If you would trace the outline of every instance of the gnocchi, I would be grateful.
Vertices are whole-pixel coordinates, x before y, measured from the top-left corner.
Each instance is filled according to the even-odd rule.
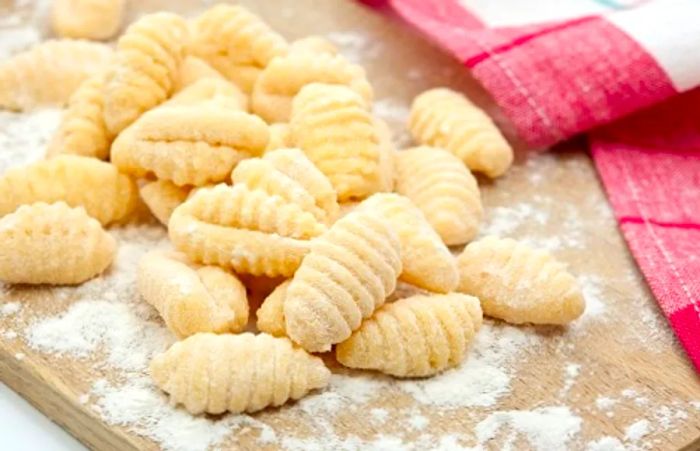
[[[139,193],[146,206],[161,224],[167,226],[173,211],[187,199],[191,191],[191,187],[186,186],[182,187],[178,186],[167,180],[158,180],[145,183],[139,189]]]
[[[281,337],[286,336],[284,313],[284,302],[290,281],[286,281],[279,285],[267,296],[257,312],[257,321],[256,325],[259,330],[268,334]]]
[[[121,25],[124,13],[126,0],[53,0],[51,22],[54,31],[59,37],[98,40],[109,39],[117,32]]]

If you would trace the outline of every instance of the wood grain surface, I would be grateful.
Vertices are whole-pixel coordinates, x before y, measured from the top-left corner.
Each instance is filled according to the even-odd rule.
[[[381,390],[365,403],[333,414],[333,435],[371,441],[380,434],[398,437],[405,443],[419,440],[422,431],[405,427],[408,416],[418,412],[429,419],[429,433],[436,437],[458,434],[460,446],[475,446],[474,427],[493,412],[534,409],[549,406],[565,406],[582,420],[580,431],[568,442],[567,449],[584,449],[600,437],[614,437],[631,449],[700,449],[700,382],[669,329],[627,249],[605,199],[583,139],[573,140],[545,154],[523,146],[509,134],[518,151],[516,166],[505,177],[494,182],[480,180],[487,216],[483,230],[524,239],[551,249],[576,274],[589,281],[587,295],[591,311],[570,328],[521,328],[536,345],[525,347],[507,362],[511,382],[508,391],[495,405],[449,408],[418,402],[390,379],[364,374],[379,381]],[[330,35],[348,57],[363,64],[376,91],[377,111],[394,128],[397,144],[408,145],[404,123],[407,106],[418,92],[440,84],[462,90],[496,117],[500,117],[488,97],[459,65],[394,18],[371,13],[349,0],[286,0],[262,1],[241,1],[290,39],[312,34]],[[0,330],[17,333],[16,339],[0,333],[0,379],[93,450],[157,450],[161,445],[133,424],[110,424],[96,407],[91,391],[96,380],[118,381],[125,376],[106,364],[103,350],[83,358],[41,352],[29,346],[25,331],[38,320],[64,312],[83,295],[78,290],[0,286],[0,303],[21,302],[19,313],[0,316]],[[262,412],[253,417],[270,426],[280,437],[286,434],[323,437],[329,431],[319,430],[313,420],[292,406]],[[275,449],[284,446],[285,441],[259,442],[260,430],[236,427],[217,449]],[[167,9],[191,16],[206,8],[205,2],[144,0],[131,2],[129,18],[145,12]],[[625,439],[627,428],[638,420],[649,420],[650,430],[638,442]],[[366,414],[371,408],[386,410],[389,421],[379,423]],[[498,434],[485,448],[499,450],[507,438]],[[615,407],[603,410],[597,402],[603,397],[615,398]],[[536,449],[535,445],[519,437],[514,449]],[[157,242],[165,234],[152,224],[148,232]],[[343,370],[327,357],[335,374],[356,374]],[[681,412],[666,423],[664,409]],[[13,3],[0,1],[0,11],[11,11]],[[488,320],[493,331],[511,327]],[[566,367],[576,366],[579,375],[567,376]],[[22,16],[29,20],[31,11]]]

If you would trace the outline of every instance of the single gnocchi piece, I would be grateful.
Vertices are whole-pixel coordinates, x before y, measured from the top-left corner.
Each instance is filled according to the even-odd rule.
[[[263,303],[257,311],[257,321],[256,325],[258,330],[274,336],[282,337],[286,336],[284,313],[284,302],[290,281],[285,281],[274,289],[265,299]]]
[[[104,44],[65,39],[45,41],[0,63],[0,108],[21,111],[25,111],[41,105],[51,105],[62,106],[66,104],[73,93],[85,80],[105,70],[113,58],[113,51]]]
[[[431,376],[461,363],[482,323],[482,312],[477,298],[463,294],[452,293],[439,295],[417,295],[386,304],[381,308],[345,341],[336,346],[336,358],[343,365],[352,368],[377,370],[398,377],[424,377]]]
[[[224,79],[223,75],[203,60],[191,55],[187,55],[180,65],[174,91],[178,92],[187,87],[203,79],[212,78]]]
[[[207,413],[211,414],[255,412],[270,406],[279,406],[290,400],[300,399],[312,390],[326,387],[330,378],[330,372],[319,358],[311,355],[296,347],[286,338],[278,338],[265,334],[223,334],[199,333],[174,344],[164,353],[154,358],[150,366],[151,375],[157,386],[170,395],[171,403],[183,405],[187,411],[193,414]]]
[[[313,214],[319,221],[328,224],[333,222],[337,216],[339,208],[334,190],[330,182],[299,149],[282,149],[266,153],[263,158],[256,158],[243,161],[235,168],[232,174],[232,181],[236,184],[244,184],[253,189],[259,189],[271,195],[279,196]]]
[[[457,245],[466,243],[476,236],[483,213],[479,189],[475,178],[454,155],[442,149],[421,146],[395,153],[396,182],[395,187],[396,192],[409,198],[416,206],[422,210],[426,218],[447,245]]]
[[[214,187],[201,189],[174,211],[169,223],[169,235],[174,244],[192,260],[206,264],[214,264],[233,269],[240,274],[275,276],[292,276],[311,246],[309,239],[324,233],[325,228],[312,214],[278,196],[259,190],[252,190],[243,183],[232,187],[222,184]]]
[[[143,298],[157,309],[169,329],[181,339],[200,332],[222,333],[243,331],[248,320],[248,304],[245,287],[233,274],[215,266],[201,266],[188,262],[184,255],[173,252],[152,251],[141,259],[138,269],[138,289]]]
[[[122,24],[126,0],[53,0],[51,22],[54,33],[60,37],[99,40],[109,39],[116,34]]]
[[[267,125],[257,116],[216,104],[196,105],[164,105],[148,112],[130,127],[118,136],[111,149],[111,162],[125,173],[140,177],[152,173],[160,180],[169,180],[179,186],[188,185],[200,186],[220,182],[228,178],[233,168],[243,159],[262,154],[268,141]]]
[[[484,314],[515,324],[525,323],[562,325],[570,322],[579,317],[585,310],[585,301],[574,277],[566,270],[565,266],[545,251],[533,249],[512,239],[502,239],[490,236],[469,244],[458,258],[460,277],[458,291],[476,296],[480,299]]]
[[[220,4],[206,11],[193,21],[192,28],[192,37],[189,48],[191,54],[204,60],[247,93],[251,92],[254,84],[260,73],[274,57],[286,54],[289,46],[282,36],[275,32],[263,21],[242,6]]]
[[[173,92],[179,76],[179,68],[182,61],[187,40],[187,24],[183,18],[175,14],[163,12],[144,15],[137,21],[129,26],[118,42],[116,60],[107,73],[104,91],[105,95],[104,117],[107,128],[115,136],[136,120],[142,114],[166,100]]]
[[[108,158],[112,137],[106,127],[103,116],[104,106],[104,98],[103,94],[104,80],[103,74],[97,74],[86,80],[80,85],[70,98],[67,109],[63,115],[58,130],[50,142],[47,151],[47,158],[62,154],[73,154],[97,158],[103,160]]]
[[[27,166],[10,169],[0,177],[0,216],[13,212],[21,205],[42,202],[52,203],[62,201],[73,207],[83,206],[88,214],[105,225],[125,220],[136,208],[139,204],[138,188],[132,179],[118,171],[116,167],[108,163],[92,158],[73,155],[61,155],[51,159],[37,162]]]
[[[269,128],[270,133],[268,143],[266,148],[266,152],[274,151],[275,150],[293,147],[293,144],[291,138],[291,131],[288,123],[279,122],[270,125]]]
[[[273,59],[262,72],[256,82],[251,95],[252,110],[269,123],[289,121],[292,108],[292,101],[294,97],[304,86],[314,82],[345,85],[360,95],[368,105],[371,101],[373,96],[372,89],[366,78],[365,71],[361,66],[349,63],[343,56],[335,54],[304,51],[292,51],[287,55]]]
[[[248,98],[237,86],[222,78],[206,77],[192,83],[180,91],[167,101],[166,105],[213,105],[233,110],[248,111]]]
[[[191,191],[191,187],[186,186],[182,187],[178,186],[167,180],[157,180],[148,182],[139,188],[139,193],[142,199],[151,212],[161,224],[167,226],[173,211],[187,199]]]
[[[322,352],[330,350],[331,346],[348,338],[354,330],[358,329],[363,319],[370,317],[374,311],[384,303],[386,298],[395,288],[397,278],[401,272],[400,241],[388,222],[376,215],[363,211],[351,213],[336,222],[327,233],[312,242],[310,251],[295,274],[288,288],[284,306],[285,327],[288,336],[310,352]]]
[[[446,149],[458,157],[470,170],[480,172],[492,178],[502,175],[511,166],[513,159],[513,150],[489,116],[461,94],[446,88],[434,88],[421,94],[414,99],[411,108],[408,127],[413,137],[418,143]]]
[[[397,233],[401,246],[401,258],[403,269],[400,278],[407,282],[434,292],[441,293],[451,292],[456,288],[459,278],[456,261],[439,236],[427,221],[423,213],[406,197],[391,193],[378,193],[367,199],[360,205],[361,209],[380,215],[389,222]]]
[[[116,250],[116,243],[113,237],[103,230],[99,222],[88,216],[83,208],[72,208],[62,202],[50,204],[40,202],[22,206],[13,213],[0,218],[0,281],[12,283],[69,285],[79,284],[100,274],[112,263]]]
[[[292,140],[329,179],[337,192],[340,201],[362,198],[379,191],[390,191],[393,181],[382,163],[385,157],[381,131],[367,109],[365,101],[356,92],[345,86],[313,83],[303,87],[293,102],[292,119],[290,123]]]

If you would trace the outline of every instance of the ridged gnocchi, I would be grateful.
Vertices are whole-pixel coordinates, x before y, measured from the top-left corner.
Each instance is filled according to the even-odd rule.
[[[191,191],[191,187],[185,186],[184,187],[178,186],[171,182],[166,180],[158,180],[145,183],[139,189],[139,193],[143,201],[150,211],[162,225],[167,226],[173,211],[187,199]]]
[[[339,201],[364,198],[373,193],[383,191],[390,191],[393,182],[382,164],[385,158],[381,131],[367,109],[365,101],[355,92],[346,86],[313,83],[303,87],[294,99],[292,116],[290,124],[292,140],[329,179],[337,192]]]
[[[251,95],[251,101],[252,111],[270,123],[289,121],[292,108],[292,101],[294,97],[304,86],[314,82],[345,85],[360,95],[368,105],[371,101],[373,96],[372,89],[366,78],[365,71],[361,66],[349,63],[343,56],[335,54],[306,51],[293,51],[285,56],[274,58],[261,73],[256,82]]]
[[[470,243],[458,257],[460,279],[458,291],[479,297],[485,315],[491,316],[515,324],[529,323],[562,325],[570,322],[579,317],[585,310],[585,302],[575,278],[566,270],[565,266],[545,251],[533,249],[512,239],[502,239],[490,236]]]
[[[125,173],[140,176],[152,173],[161,180],[169,180],[178,185],[203,185],[220,182],[228,178],[234,166],[243,159],[262,154],[269,138],[266,124],[256,116],[215,104],[195,105],[165,105],[147,112],[116,138],[111,149],[112,163]]]
[[[202,104],[219,106],[233,110],[248,111],[248,98],[237,86],[222,78],[209,77],[205,77],[192,83],[177,93],[167,101],[165,105],[202,105]]]
[[[337,217],[339,209],[336,194],[330,182],[299,149],[282,149],[266,153],[264,157],[245,160],[236,167],[232,174],[232,181],[236,184],[245,183],[250,189],[259,189],[269,194],[279,196],[311,213],[321,222],[329,224]]]
[[[47,151],[48,158],[61,154],[73,154],[97,158],[103,160],[108,158],[112,137],[106,127],[103,116],[104,106],[104,98],[103,94],[104,80],[103,74],[99,74],[89,78],[82,83],[72,95],[69,100],[67,109],[63,114],[58,130],[50,142]]]
[[[345,341],[336,346],[336,358],[343,365],[352,368],[377,370],[398,377],[424,377],[433,375],[460,364],[482,322],[482,312],[477,298],[463,294],[452,293],[440,295],[417,295],[386,304],[381,308]]]
[[[386,221],[378,216],[365,211],[355,211],[340,219],[323,235],[312,242],[310,252],[304,259],[289,285],[284,303],[285,328],[289,337],[310,352],[321,352],[330,350],[331,346],[348,338],[353,331],[360,327],[362,320],[371,316],[374,311],[385,302],[385,298],[395,289],[397,278],[401,272],[400,243],[396,233]]]
[[[286,54],[288,50],[288,45],[284,38],[274,31],[258,17],[241,6],[220,4],[206,11],[193,21],[192,28],[192,37],[189,48],[191,54],[204,60],[247,93],[251,92],[254,84],[260,73],[274,57]]]
[[[446,88],[434,88],[421,94],[414,99],[411,108],[408,127],[413,137],[418,143],[447,149],[459,158],[470,170],[480,172],[492,178],[502,175],[511,166],[513,159],[513,150],[488,115],[461,94]]]
[[[112,263],[116,250],[116,243],[113,237],[103,230],[99,222],[88,216],[83,208],[72,208],[62,202],[50,204],[40,202],[22,206],[13,213],[0,218],[0,281],[11,283],[67,285],[79,284],[100,274]]]
[[[330,380],[330,373],[320,358],[310,355],[303,350],[293,346],[288,338],[278,338],[265,334],[242,333],[237,335],[200,333],[174,344],[164,353],[154,358],[150,366],[151,375],[157,386],[170,395],[172,404],[182,404],[191,414],[211,413],[209,414],[255,412],[269,406],[280,406],[289,400],[299,399],[311,391],[325,387]]]
[[[277,286],[266,298],[256,313],[257,319],[257,329],[268,334],[281,337],[286,336],[284,313],[284,302],[290,282],[289,280]]]
[[[113,52],[107,45],[85,41],[65,39],[45,41],[0,63],[0,108],[21,111],[28,110],[41,105],[53,105],[62,106],[66,104],[73,93],[86,79],[105,70],[114,57]]]
[[[138,291],[144,299],[156,308],[169,329],[182,338],[202,332],[222,333],[243,331],[248,321],[248,304],[245,287],[233,274],[215,266],[202,266],[188,262],[184,255],[174,252],[152,251],[144,256],[139,263],[138,272]]]
[[[105,95],[104,117],[107,128],[113,135],[117,135],[145,112],[166,100],[173,93],[179,74],[179,67],[182,61],[187,40],[187,25],[184,19],[173,13],[161,12],[145,15],[129,26],[118,42],[116,60],[107,72],[104,91]]]
[[[73,207],[83,206],[90,216],[98,220],[104,225],[124,220],[140,203],[136,183],[129,177],[119,172],[115,166],[93,158],[74,155],[60,155],[51,159],[37,162],[27,166],[10,169],[0,177],[0,216],[10,213],[22,205],[38,202],[52,203],[62,201]]]
[[[442,149],[421,146],[395,153],[396,182],[395,187],[396,192],[409,198],[416,206],[422,210],[426,218],[447,245],[455,245],[464,244],[476,236],[483,213],[479,189],[475,178],[454,155]]]
[[[362,202],[359,208],[380,215],[389,222],[397,233],[401,246],[401,258],[403,270],[400,277],[404,281],[431,291],[441,293],[451,292],[456,288],[459,278],[456,261],[439,236],[430,225],[421,211],[406,197],[391,193],[380,193],[374,195]]]
[[[54,33],[60,37],[99,40],[108,39],[115,35],[122,23],[126,0],[53,0],[51,22]]]
[[[203,60],[197,57],[188,54],[183,60],[179,68],[174,92],[178,92],[187,87],[203,79],[212,78],[224,79],[223,75]]]
[[[325,227],[312,214],[276,195],[272,195],[260,190],[252,190],[242,183],[232,187],[222,184],[214,187],[201,189],[174,211],[169,223],[169,235],[174,244],[192,260],[206,264],[214,264],[234,269],[238,273],[247,273],[255,275],[280,276],[292,276],[311,246],[309,239],[325,232]]]
[[[269,140],[266,148],[266,152],[293,147],[293,144],[291,138],[291,131],[288,123],[279,122],[269,125]]]

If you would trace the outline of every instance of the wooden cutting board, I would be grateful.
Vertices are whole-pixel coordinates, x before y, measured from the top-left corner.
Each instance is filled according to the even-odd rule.
[[[331,388],[300,403],[238,419],[227,416],[203,420],[204,437],[220,425],[214,447],[245,449],[371,447],[389,449],[404,447],[456,449],[456,445],[497,449],[509,444],[516,449],[578,449],[618,441],[631,449],[700,449],[700,383],[657,307],[619,233],[582,140],[568,143],[544,155],[514,142],[519,152],[517,163],[507,176],[494,182],[480,180],[487,215],[483,231],[527,240],[550,249],[580,277],[588,303],[588,313],[570,328],[515,328],[488,320],[483,337],[471,355],[472,368],[432,382],[400,381],[341,370],[329,355],[325,357],[335,374]],[[126,258],[103,278],[77,290],[0,286],[0,379],[91,448],[103,450],[157,449],[175,443],[182,449],[195,449],[190,438],[167,437],[178,432],[178,425],[160,424],[175,419],[177,414],[151,386],[146,391],[160,403],[157,409],[128,391],[118,391],[144,375],[144,363],[123,363],[134,355],[114,353],[103,341],[95,345],[95,351],[81,356],[69,351],[61,354],[30,346],[38,326],[75,310],[81,302],[105,302],[105,316],[112,318],[112,306],[131,308],[137,317],[157,320],[150,309],[140,301],[132,286],[134,254],[163,243],[165,233],[158,225],[144,225],[140,229],[114,230]],[[442,84],[462,90],[494,115],[498,115],[489,99],[460,66],[395,19],[371,13],[351,1],[282,0],[259,2],[242,1],[290,39],[312,34],[329,35],[348,57],[364,65],[377,94],[376,112],[391,124],[399,144],[408,145],[404,125],[408,104],[421,90]],[[163,8],[191,16],[204,9],[208,2],[132,1],[130,16]],[[553,441],[522,424],[533,418],[555,432]],[[495,385],[480,398],[464,391],[470,385],[481,391],[490,382]],[[16,12],[14,4],[0,1],[0,11]],[[115,330],[120,330],[118,315],[113,317]],[[31,12],[20,10],[22,18],[28,20]]]

